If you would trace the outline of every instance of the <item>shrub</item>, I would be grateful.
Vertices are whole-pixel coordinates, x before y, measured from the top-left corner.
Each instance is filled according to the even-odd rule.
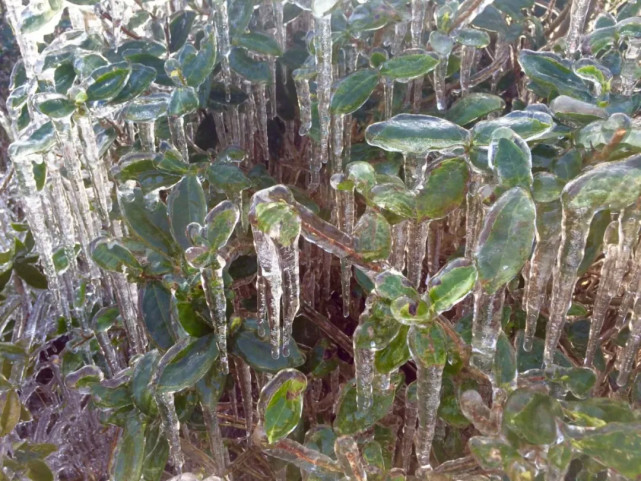
[[[158,480],[184,473],[180,479],[442,479],[637,479],[641,477],[641,378],[635,365],[641,341],[641,249],[640,245],[641,138],[635,117],[641,106],[638,90],[641,23],[639,2],[591,6],[589,1],[434,2],[387,0],[140,2],[73,0],[29,4],[7,0],[7,13],[23,58],[14,66],[4,120],[11,162],[3,181],[0,269],[3,479],[77,479]]]

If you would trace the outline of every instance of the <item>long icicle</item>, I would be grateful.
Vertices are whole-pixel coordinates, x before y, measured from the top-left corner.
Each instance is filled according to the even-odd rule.
[[[541,306],[546,298],[548,285],[551,277],[560,241],[560,223],[562,210],[560,200],[545,204],[540,204],[537,209],[537,222],[536,245],[530,261],[530,265],[525,293],[524,302],[526,309],[526,321],[523,345],[524,349],[529,352],[531,350]]]
[[[366,473],[362,458],[355,440],[352,436],[339,436],[334,443],[334,448],[338,462],[347,478],[351,481],[367,481],[367,473]]]
[[[474,366],[487,375],[491,375],[492,368],[496,346],[501,329],[501,321],[505,291],[504,287],[499,288],[495,293],[487,293],[478,282],[474,292],[474,303],[472,337],[472,356],[470,361]]]
[[[401,467],[405,472],[409,472],[413,444],[416,430],[418,413],[417,383],[413,382],[406,387],[405,394],[404,422],[402,443],[398,452],[397,457],[398,461],[397,466]]]
[[[229,371],[229,367],[227,351],[227,320],[226,311],[227,305],[225,296],[223,276],[224,261],[219,255],[216,262],[213,266],[201,269],[201,274],[202,286],[205,294],[205,298],[216,333],[217,343],[221,368],[226,375]]]
[[[427,367],[423,366],[421,362],[417,362],[417,385],[418,407],[418,428],[416,440],[416,453],[419,466],[419,470],[423,472],[431,470],[430,456],[435,430],[437,418],[437,413],[440,402],[440,394],[442,379],[444,365],[435,365]]]
[[[320,133],[320,160],[322,164],[328,163],[329,155],[329,145],[331,125],[330,105],[332,82],[332,48],[331,25],[331,15],[327,14],[319,17],[315,17],[316,43],[316,50],[318,74],[317,79],[317,91]]]
[[[575,53],[579,48],[582,34],[588,15],[591,2],[590,0],[572,0],[572,4],[569,17],[570,21],[566,38],[566,55],[569,57],[573,57]]]

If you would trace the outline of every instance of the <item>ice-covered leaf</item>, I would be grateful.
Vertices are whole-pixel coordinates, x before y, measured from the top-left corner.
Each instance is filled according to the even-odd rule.
[[[502,127],[497,129],[493,132],[491,141],[488,150],[488,159],[490,167],[495,171],[501,186],[506,189],[518,186],[528,189],[531,187],[533,181],[532,172],[532,156],[529,148],[526,142],[509,128]]]
[[[338,114],[349,114],[359,109],[367,100],[378,84],[379,80],[379,75],[377,71],[372,69],[365,69],[354,72],[339,82],[332,96],[331,103],[331,111]]]
[[[223,201],[216,206],[209,212],[205,218],[204,224],[205,236],[210,249],[217,250],[226,244],[230,237],[239,219],[240,214],[237,206],[229,201]]]
[[[143,321],[151,338],[156,345],[162,349],[169,349],[174,343],[175,339],[174,330],[171,317],[172,309],[172,295],[170,291],[158,281],[153,281],[145,285],[141,294],[140,309]]]
[[[156,77],[156,70],[151,67],[136,63],[132,63],[131,66],[131,72],[127,81],[123,88],[119,92],[111,101],[114,103],[121,103],[130,101],[137,97],[149,88]]]
[[[231,68],[240,75],[253,83],[261,84],[260,83],[266,84],[272,82],[271,71],[269,65],[266,61],[258,60],[251,58],[245,49],[240,47],[233,47],[229,54],[229,63]]]
[[[135,479],[140,479],[142,473],[146,440],[145,433],[145,424],[141,421],[137,412],[133,411],[127,416],[125,427],[118,442],[117,448],[112,467],[112,474],[114,481],[129,481]]]
[[[371,145],[376,146],[388,151],[422,155],[432,151],[447,149],[463,146],[468,142],[468,131],[457,125],[444,119],[427,115],[409,114],[399,114],[385,121],[374,123],[368,126],[365,133],[366,141]]]
[[[196,52],[194,48],[187,44],[178,52],[178,60],[181,66],[183,76],[189,86],[196,88],[203,83],[212,72],[216,63],[217,51],[216,38],[214,34],[210,33],[200,41],[199,50]]]
[[[136,258],[128,248],[116,239],[110,239],[102,237],[92,241],[90,248],[92,259],[102,268],[109,271],[118,272],[122,272],[129,270],[133,273],[139,272],[143,269]]]
[[[167,200],[169,218],[170,222],[171,234],[182,249],[186,249],[191,246],[191,242],[187,237],[186,230],[188,225],[193,222],[203,223],[207,210],[207,205],[204,191],[200,182],[196,175],[185,175],[181,181],[172,188]]]
[[[180,49],[186,41],[189,35],[193,23],[196,17],[196,12],[191,10],[186,10],[175,13],[171,18],[169,22],[169,51],[174,52]]]
[[[463,203],[467,189],[467,184],[469,177],[469,171],[465,160],[461,158],[457,158],[444,161],[429,173],[429,177],[424,185],[420,187],[416,195],[416,208],[418,220],[437,219],[444,217]]]
[[[182,116],[195,111],[199,105],[198,95],[193,87],[177,87],[172,91],[167,108],[167,114],[174,116]]]
[[[438,323],[431,323],[424,326],[415,325],[410,327],[407,340],[411,355],[415,362],[420,363],[423,367],[440,366],[446,365],[448,346],[447,336]]]
[[[403,365],[409,360],[411,356],[407,343],[407,335],[410,327],[406,325],[402,325],[396,335],[388,345],[383,349],[375,353],[375,367],[378,372],[385,373],[391,372]]]
[[[258,408],[263,420],[263,426],[269,442],[273,443],[285,437],[294,430],[300,420],[303,406],[303,395],[307,386],[307,379],[305,375],[295,369],[286,369],[281,371],[263,387],[258,403]]]
[[[446,117],[449,120],[461,126],[467,125],[486,116],[490,113],[503,110],[505,106],[504,100],[499,96],[487,93],[470,93],[455,102],[447,112]]]
[[[356,251],[366,260],[371,261],[385,259],[389,256],[391,245],[391,230],[389,224],[383,215],[372,210],[368,209],[359,219],[354,227],[353,234]]]
[[[503,414],[503,428],[510,431],[529,444],[538,445],[552,444],[557,438],[557,419],[561,414],[561,408],[558,401],[550,396],[542,393],[521,388],[512,392],[506,403]]]
[[[530,141],[542,136],[550,131],[554,126],[554,122],[552,116],[547,113],[539,111],[514,111],[502,117],[477,123],[472,130],[473,142],[475,145],[486,146],[490,144],[493,132],[500,127],[507,127],[511,129],[525,141]]]
[[[383,63],[380,69],[380,73],[384,76],[392,79],[404,82],[423,76],[434,69],[440,60],[434,56],[427,53],[414,53],[395,57]]]
[[[275,39],[272,37],[263,33],[257,32],[247,32],[235,37],[233,41],[234,45],[246,48],[246,49],[263,55],[280,56],[282,53],[281,49]]]
[[[11,433],[19,421],[22,407],[18,394],[14,389],[7,392],[5,398],[0,403],[0,435],[5,436]]]
[[[91,77],[92,81],[86,90],[87,101],[106,100],[111,99],[117,95],[124,87],[128,79],[132,69],[127,63],[118,63],[98,68],[92,72]]]
[[[158,412],[156,401],[153,394],[153,386],[150,385],[153,375],[157,368],[160,354],[156,349],[147,353],[139,359],[134,368],[132,378],[131,389],[133,401],[137,408],[143,413],[149,416],[156,416]]]
[[[480,282],[488,293],[496,292],[499,288],[516,276],[526,262],[530,255],[535,235],[535,209],[534,202],[526,191],[519,187],[515,187],[503,194],[493,205],[487,214],[479,238],[475,256]]]
[[[154,121],[166,113],[170,99],[170,95],[163,93],[159,93],[146,96],[138,97],[128,104],[124,111],[124,116],[126,120],[137,122],[149,122]]]
[[[162,393],[173,393],[194,386],[210,369],[218,357],[218,351],[215,334],[210,334],[199,338],[185,337],[172,346],[162,357],[158,364],[164,367],[158,378],[157,390]]]
[[[395,391],[392,389],[385,391],[374,390],[374,400],[368,409],[358,409],[356,397],[357,396],[355,384],[352,380],[344,386],[339,398],[334,425],[334,430],[341,435],[346,435],[355,434],[368,428],[384,417],[390,410],[393,404]]]
[[[445,312],[450,309],[464,298],[465,298],[475,285],[478,274],[476,268],[470,259],[459,258],[448,262],[440,271],[430,278],[428,285],[428,294],[431,301],[431,308],[437,313]]]
[[[519,53],[519,63],[528,77],[549,95],[555,92],[575,98],[580,100],[589,101],[591,97],[589,90],[583,81],[573,72],[570,62],[551,52],[540,52],[524,49]]]

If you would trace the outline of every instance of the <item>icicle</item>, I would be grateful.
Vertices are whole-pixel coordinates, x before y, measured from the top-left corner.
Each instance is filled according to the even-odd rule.
[[[430,456],[437,418],[437,412],[440,402],[440,393],[442,380],[443,366],[437,365],[426,367],[417,362],[417,385],[418,407],[418,428],[415,447],[420,471],[425,472],[431,471]]]
[[[80,136],[80,140],[74,142],[84,155],[92,180],[93,187],[95,192],[103,224],[109,225],[110,200],[108,180],[105,166],[103,161],[100,156],[96,137],[91,120],[85,116],[77,116],[76,123]]]
[[[336,195],[338,211],[338,222],[339,226],[346,234],[351,235],[353,231],[355,217],[354,202],[354,193],[353,189],[344,190],[337,187],[346,177],[342,174],[335,174],[331,179],[332,186],[336,189]],[[343,306],[343,316],[348,318],[350,314],[351,296],[351,288],[352,266],[350,262],[345,259],[341,259],[341,283]]]
[[[367,481],[367,476],[358,447],[354,438],[350,436],[340,436],[335,440],[334,448],[338,462],[347,478],[351,481]]]
[[[246,429],[247,438],[250,439],[253,428],[253,407],[252,384],[252,378],[250,366],[241,359],[239,358],[235,358],[236,373],[241,390]]]
[[[422,46],[422,37],[424,26],[427,3],[423,0],[411,0],[411,22],[410,27],[412,48],[418,48]]]
[[[471,178],[466,199],[466,216],[465,257],[471,257],[476,246],[477,239],[482,226],[484,216],[483,199],[481,198],[480,189],[482,182],[482,176],[472,170]]]
[[[425,258],[430,220],[419,223],[413,221],[409,222],[409,229],[407,246],[408,248],[408,254],[407,265],[408,273],[407,277],[411,284],[417,289],[421,286],[423,277],[422,274],[423,262]]]
[[[401,53],[402,47],[403,42],[406,36],[408,28],[408,22],[404,21],[400,21],[394,24],[394,37],[391,46],[390,50],[393,57],[397,56]]]
[[[257,332],[260,338],[265,336],[267,332],[268,319],[267,294],[267,283],[262,273],[262,269],[259,265],[256,284],[258,299],[258,328]]]
[[[218,256],[216,261],[212,266],[201,269],[201,281],[210,315],[215,329],[221,367],[224,373],[228,375],[229,369],[227,351],[227,322],[226,309],[227,305],[225,296],[223,276],[223,269],[225,266],[225,260]]]
[[[276,39],[283,53],[286,49],[286,29],[284,23],[284,17],[283,2],[279,0],[272,0],[273,15],[273,19],[276,29]]]
[[[398,271],[402,272],[405,266],[405,251],[407,243],[407,236],[409,221],[403,221],[396,224],[392,225],[392,249],[388,260],[391,266]]]
[[[312,106],[309,80],[305,78],[295,79],[295,84],[299,106],[300,118],[299,136],[306,136],[312,125]]]
[[[279,247],[280,266],[283,282],[283,320],[282,345],[282,354],[287,358],[290,354],[290,345],[294,320],[300,307],[299,257],[298,236],[291,245]]]
[[[501,322],[504,298],[504,287],[500,288],[495,292],[490,294],[485,291],[479,282],[478,282],[474,292],[474,306],[472,336],[472,356],[470,360],[471,364],[487,375],[491,375],[492,368],[498,337],[501,331]]]
[[[331,25],[331,15],[325,15],[321,17],[315,17],[316,47],[317,64],[318,68],[317,85],[317,91],[320,133],[320,162],[324,165],[328,160],[329,142],[331,125],[330,124],[331,118],[329,109],[330,107],[332,80],[332,48]]]
[[[184,118],[181,116],[168,116],[168,121],[171,138],[173,145],[182,153],[183,162],[188,163],[189,161],[188,144],[185,132]]]
[[[399,462],[396,464],[401,467],[405,472],[409,471],[412,449],[416,430],[418,413],[417,390],[417,385],[415,382],[408,385],[405,391],[405,398],[404,421],[402,443],[398,452],[398,456]]]
[[[355,374],[357,393],[357,406],[359,410],[367,410],[372,406],[373,400],[374,363],[375,351],[371,349],[367,349],[357,348],[355,344],[354,349],[354,356]],[[356,332],[353,337],[356,338]]]
[[[231,71],[229,61],[230,46],[229,23],[227,4],[227,0],[216,0],[216,25],[218,40],[219,50],[221,54],[221,67],[222,79],[225,86],[226,96],[226,100],[228,103],[231,99]]]
[[[264,157],[263,158],[265,162],[269,162],[270,157],[269,152],[268,125],[266,102],[266,92],[264,84],[257,84],[257,91],[258,115],[259,119],[258,128],[262,145]]]
[[[138,129],[138,134],[141,144],[142,150],[150,152],[155,152],[155,122],[140,122],[136,124]]]
[[[392,112],[394,91],[394,80],[389,78],[385,78],[381,81],[383,82],[384,106],[384,118],[388,119],[392,116]]]
[[[560,229],[561,205],[559,200],[548,204],[541,204],[537,210],[537,227],[535,248],[531,259],[524,299],[527,314],[523,346],[524,350],[530,352],[541,307],[546,297],[548,284],[551,277],[560,241]]]
[[[300,285],[299,280],[299,256],[298,247],[299,231],[293,239],[289,239],[289,245],[282,245],[279,238],[274,239],[257,227],[252,220],[252,231],[259,264],[261,269],[261,281],[266,284],[265,294],[265,303],[270,329],[270,335],[273,358],[279,358],[281,349],[286,358],[289,354],[289,344],[291,337],[292,325],[299,308]],[[250,217],[255,217],[257,213],[257,207],[261,204],[282,201],[294,202],[290,192],[282,186],[277,185],[254,194],[250,210]],[[280,320],[281,300],[283,304],[283,315],[282,338]]]
[[[552,297],[550,302],[549,317],[547,325],[543,363],[547,367],[552,366],[555,352],[565,323],[567,311],[570,305],[577,277],[577,273],[584,254],[586,240],[589,232],[591,216],[587,218],[583,218],[564,208],[562,224],[561,243],[553,273]]]
[[[621,285],[622,289],[625,293],[619,307],[619,310],[615,325],[618,330],[622,329],[624,325],[628,315],[635,304],[637,299],[641,296],[641,241],[639,241],[636,246],[634,256],[631,261],[630,272],[627,277],[626,281]]]
[[[203,406],[203,416],[207,429],[207,433],[209,440],[210,450],[214,461],[218,470],[217,474],[221,477],[224,473],[226,468],[226,452],[221,433],[216,410]]]
[[[163,428],[169,444],[170,457],[170,461],[177,473],[182,473],[184,463],[184,459],[180,442],[180,424],[177,415],[174,402],[174,393],[156,393],[156,399],[158,406]]]
[[[40,156],[34,155],[25,156],[19,155],[12,155],[12,161],[14,165],[22,202],[31,232],[35,241],[41,264],[48,282],[48,287],[54,297],[54,304],[57,308],[62,307],[62,313],[70,320],[68,305],[62,298],[60,284],[53,259],[53,245],[50,233],[46,226],[46,218],[40,196],[37,190],[36,183],[33,172],[33,163],[43,160]]]
[[[461,49],[461,62],[460,77],[461,95],[464,96],[468,94],[470,85],[471,74],[474,63],[476,48],[472,46],[463,45]]]
[[[343,157],[344,123],[344,116],[339,114],[332,116],[332,161],[330,175],[342,172],[343,170]]]
[[[638,61],[641,55],[641,39],[629,37],[626,41],[628,45],[627,49],[623,56],[623,63],[620,74],[621,84],[620,90],[623,95],[629,96],[633,94],[639,77],[638,72]]]
[[[590,0],[572,0],[571,10],[570,11],[568,31],[566,37],[566,55],[572,58],[580,47],[581,37],[589,12]]]
[[[100,349],[101,353],[104,357],[108,372],[109,377],[112,377],[120,371],[120,365],[118,361],[118,358],[107,332],[101,331],[95,331],[94,333]]]
[[[623,351],[619,367],[619,373],[617,379],[618,386],[623,387],[627,384],[630,374],[633,369],[635,360],[637,359],[638,352],[641,345],[641,302],[637,301],[632,314],[632,318],[630,322],[630,333],[625,347]]]
[[[141,334],[138,323],[137,304],[133,299],[131,295],[131,290],[124,274],[118,273],[110,273],[109,276],[111,280],[115,293],[121,316],[123,319],[128,340],[133,354],[144,354],[145,350],[145,343]]]

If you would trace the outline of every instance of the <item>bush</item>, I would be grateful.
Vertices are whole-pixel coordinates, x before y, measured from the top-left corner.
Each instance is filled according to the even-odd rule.
[[[142,2],[71,0],[25,6],[10,0],[6,13],[23,56],[13,69],[3,125],[10,140],[10,165],[1,184],[0,289],[3,479],[112,479],[119,481],[174,479],[453,479],[639,479],[641,475],[641,378],[635,365],[641,341],[641,248],[638,244],[641,221],[641,133],[634,118],[639,113],[640,2],[591,6],[589,1],[431,2],[399,0],[257,2],[253,0]]]

